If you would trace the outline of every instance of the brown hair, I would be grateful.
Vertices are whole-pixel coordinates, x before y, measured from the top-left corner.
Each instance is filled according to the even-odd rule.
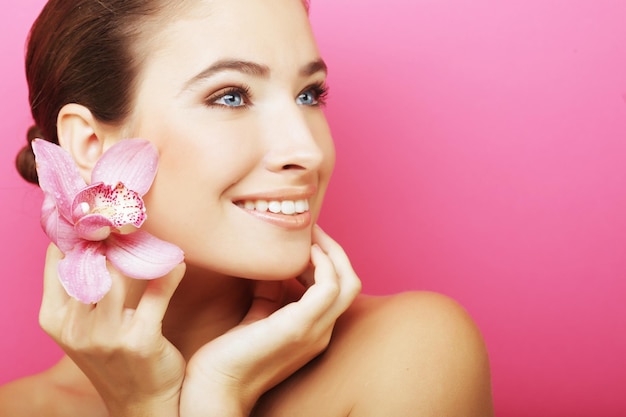
[[[152,27],[158,27],[165,8],[182,7],[189,0],[49,0],[32,26],[28,41],[25,65],[31,111],[35,124],[27,133],[27,143],[16,156],[16,166],[21,176],[29,182],[38,183],[31,143],[34,138],[41,138],[58,144],[57,129],[57,117],[63,106],[69,103],[78,103],[88,108],[96,119],[102,122],[114,124],[123,122],[130,114],[132,108],[136,81],[142,61],[141,40],[149,39]],[[301,0],[308,11],[309,1]],[[156,26],[147,25],[149,21],[155,22]]]
[[[163,0],[49,0],[31,28],[26,55],[26,75],[29,88],[29,97],[32,115],[36,126],[29,129],[27,137],[28,143],[17,155],[16,166],[22,177],[31,183],[38,183],[31,143],[34,138],[42,138],[54,143],[58,143],[56,120],[62,107],[69,103],[78,103],[88,108],[98,121],[114,123],[122,122],[130,114],[135,84],[141,61],[138,45],[140,37],[145,37],[146,19],[158,16],[164,6],[177,2]]]

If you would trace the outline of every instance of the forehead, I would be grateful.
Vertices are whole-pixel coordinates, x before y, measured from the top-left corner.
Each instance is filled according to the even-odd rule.
[[[151,67],[158,66],[177,70],[181,75],[196,73],[206,66],[216,61],[235,58],[261,63],[274,71],[289,70],[291,66],[296,68],[320,57],[309,24],[307,12],[302,0],[194,0],[186,3],[183,8],[179,9],[152,31],[153,35],[144,43],[145,69],[149,72]]]

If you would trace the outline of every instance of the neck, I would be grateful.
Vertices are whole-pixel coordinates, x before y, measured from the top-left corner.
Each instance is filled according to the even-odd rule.
[[[249,309],[252,298],[253,281],[242,279],[221,276],[217,277],[188,265],[185,276],[173,296],[163,322],[163,335],[174,344],[187,360],[203,345],[226,332],[239,324]]]

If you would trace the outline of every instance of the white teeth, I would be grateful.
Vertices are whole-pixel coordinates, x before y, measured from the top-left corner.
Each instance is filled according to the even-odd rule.
[[[266,212],[268,211],[275,214],[281,213],[287,215],[301,214],[309,211],[309,204],[308,200],[288,200],[280,201],[274,200],[270,201],[264,200],[260,200],[254,201],[248,200],[244,202],[238,202],[237,205],[248,210],[255,210],[261,212]]]
[[[269,206],[268,202],[263,200],[257,200],[255,204],[255,209],[258,211],[266,212],[268,210]]]
[[[295,201],[283,201],[281,205],[281,209],[282,213],[287,215],[291,215],[296,213],[295,205]]]
[[[307,200],[297,200],[295,203],[295,211],[298,213],[303,213],[309,210],[309,205]]]
[[[270,201],[269,204],[269,211],[276,214],[280,213],[282,209],[282,205],[281,202],[277,201]]]

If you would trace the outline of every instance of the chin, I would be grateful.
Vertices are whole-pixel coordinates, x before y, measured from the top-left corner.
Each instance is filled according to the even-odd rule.
[[[283,254],[276,256],[266,257],[262,259],[258,259],[242,268],[241,264],[237,276],[258,280],[285,280],[295,278],[304,272],[310,266],[310,253],[307,249],[307,251],[295,254],[291,250],[289,254]]]
[[[259,280],[283,280],[295,278],[307,269],[310,265],[311,247],[310,232],[285,237],[278,237],[274,236],[262,242],[258,242],[252,245],[243,245],[239,247],[239,255],[235,266],[237,270],[235,276]]]
[[[207,251],[211,256],[205,256],[197,251],[186,252],[186,261],[188,265],[192,265],[201,270],[225,276],[257,280],[287,280],[297,277],[310,266],[310,243],[303,244],[278,245],[268,250],[268,245],[258,247],[254,250],[242,251],[237,251],[236,256],[231,253],[217,253],[213,251]]]

